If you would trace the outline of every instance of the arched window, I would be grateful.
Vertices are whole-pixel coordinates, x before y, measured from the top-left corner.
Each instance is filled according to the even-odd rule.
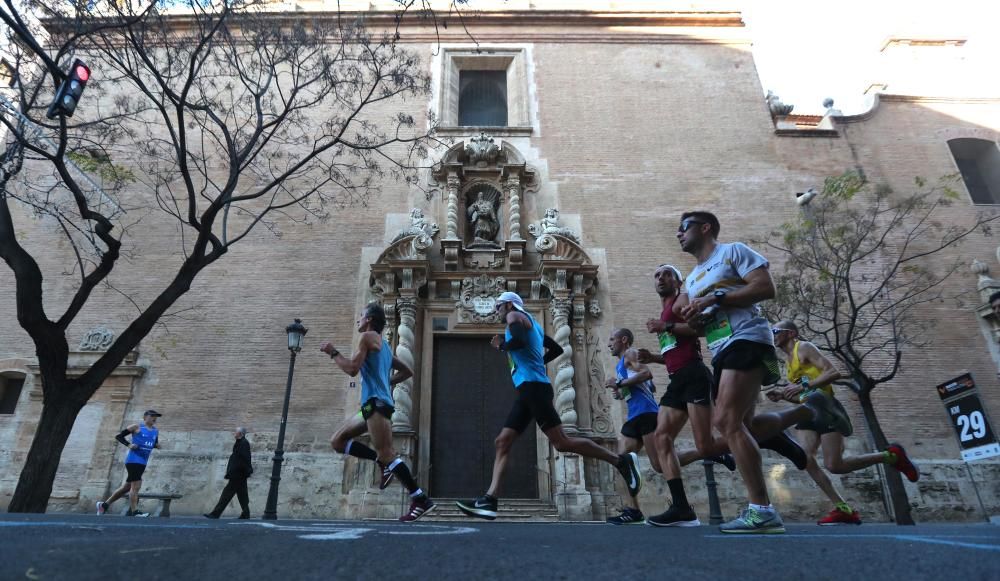
[[[507,71],[495,70],[478,71],[472,70],[462,70],[460,74],[459,101],[459,126],[481,126],[502,127],[507,125]]]
[[[0,373],[0,414],[13,414],[17,405],[25,380],[24,374],[13,372]]]
[[[958,138],[948,141],[949,147],[959,169],[964,182],[974,204],[1000,204],[1000,149],[995,141],[971,138]]]

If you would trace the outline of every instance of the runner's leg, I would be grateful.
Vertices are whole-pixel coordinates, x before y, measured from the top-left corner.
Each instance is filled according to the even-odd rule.
[[[797,430],[797,438],[806,452],[808,458],[808,462],[806,470],[810,476],[823,492],[835,505],[846,504],[843,498],[834,486],[828,475],[818,464],[816,460],[816,454],[820,445],[820,436],[817,432],[810,430]],[[826,453],[824,450],[824,458],[826,461]]]
[[[733,455],[747,490],[750,503],[767,507],[770,503],[763,475],[761,455],[758,446],[747,425],[749,418],[757,398],[764,373],[762,367],[748,370],[723,369],[716,404],[713,410],[713,423],[727,443]]]
[[[513,443],[520,434],[510,427],[504,427],[495,440],[495,456],[491,482],[486,495],[496,498],[499,493],[500,485],[509,457],[510,450]]]
[[[885,452],[880,452],[848,457],[844,457],[844,437],[835,431],[821,436],[825,467],[833,474],[845,474],[887,462],[887,456]]]

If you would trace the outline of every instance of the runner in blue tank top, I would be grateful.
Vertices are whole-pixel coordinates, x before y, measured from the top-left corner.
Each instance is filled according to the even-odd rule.
[[[506,323],[505,340],[495,335],[490,343],[494,348],[506,354],[517,398],[495,443],[496,451],[491,484],[485,495],[470,501],[458,501],[457,506],[467,515],[492,520],[497,517],[497,496],[513,442],[534,420],[556,450],[603,460],[616,466],[628,485],[630,494],[637,494],[641,484],[641,477],[637,465],[637,456],[633,453],[617,455],[589,439],[567,436],[561,426],[562,421],[553,404],[554,393],[545,369],[546,364],[563,354],[563,349],[553,340],[545,335],[541,327],[525,309],[522,298],[514,292],[503,292],[495,303],[501,321]]]
[[[652,374],[647,366],[639,362],[637,350],[633,348],[634,336],[629,329],[621,328],[613,331],[608,341],[608,347],[612,355],[619,358],[614,377],[607,380],[606,387],[613,390],[615,399],[626,401],[627,411],[627,418],[621,430],[618,449],[619,454],[635,453],[642,449],[644,445],[652,467],[657,473],[662,473],[660,466],[655,437],[659,406],[653,395],[655,388],[652,379]],[[635,524],[643,524],[645,519],[640,509],[636,496],[629,496],[623,500],[623,509],[618,516],[608,518],[607,522],[614,525]]]
[[[396,454],[392,445],[392,429],[391,418],[395,410],[391,387],[411,377],[414,373],[408,366],[393,355],[390,345],[382,336],[386,322],[384,309],[377,303],[369,303],[357,318],[357,329],[361,336],[357,351],[349,358],[340,353],[331,342],[323,342],[319,349],[331,357],[339,368],[352,377],[361,374],[361,408],[359,413],[347,421],[336,431],[330,442],[336,452],[377,462],[382,471],[380,489],[386,489],[394,476],[398,477],[411,495],[410,509],[398,520],[411,523],[437,507],[417,484],[408,466]],[[352,439],[369,432],[374,450]]]
[[[154,410],[147,410],[144,414],[142,424],[134,424],[121,431],[116,437],[117,441],[129,449],[125,461],[127,475],[126,482],[106,500],[97,502],[97,515],[104,515],[111,503],[129,493],[130,507],[126,516],[149,517],[148,513],[139,512],[137,508],[139,491],[141,487],[142,477],[153,449],[159,447],[158,430],[155,426],[157,419],[162,415]],[[124,438],[131,435],[131,443]]]

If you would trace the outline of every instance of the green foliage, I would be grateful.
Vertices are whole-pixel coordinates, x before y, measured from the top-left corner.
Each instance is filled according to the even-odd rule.
[[[97,174],[104,182],[128,183],[135,182],[136,178],[132,170],[124,166],[114,164],[109,157],[97,155],[96,156],[89,153],[70,152],[65,155],[83,171],[92,174]]]

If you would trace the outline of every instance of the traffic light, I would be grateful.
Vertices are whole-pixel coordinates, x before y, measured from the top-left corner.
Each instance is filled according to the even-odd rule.
[[[47,112],[47,117],[52,120],[61,115],[72,117],[86,85],[90,77],[90,70],[83,61],[75,59],[67,77],[60,86],[52,103]]]

